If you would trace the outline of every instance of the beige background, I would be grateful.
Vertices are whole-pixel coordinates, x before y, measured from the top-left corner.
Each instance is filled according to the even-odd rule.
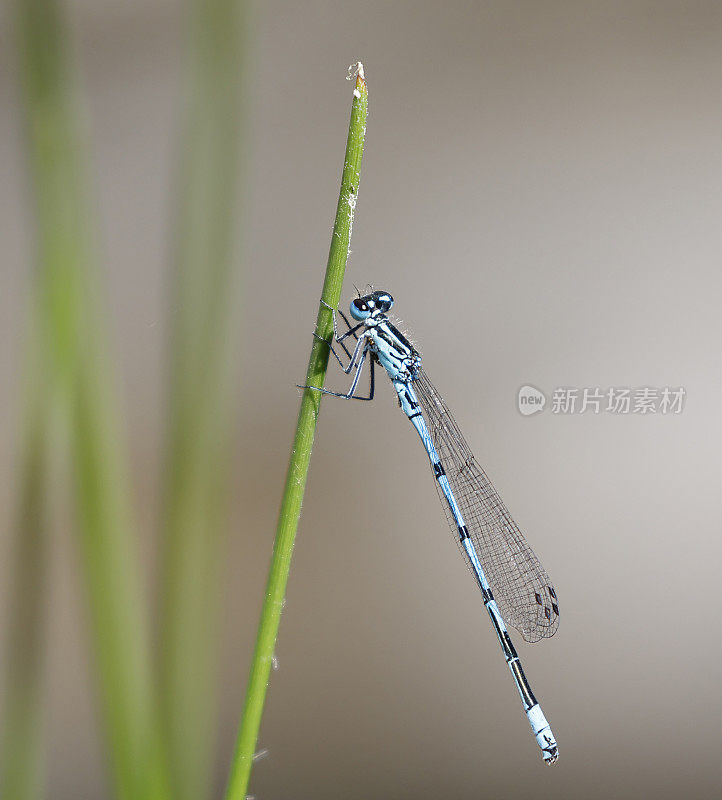
[[[422,449],[383,381],[375,404],[325,403],[320,424],[260,745],[271,752],[256,765],[251,791],[259,800],[343,798],[704,798],[720,796],[720,471],[722,467],[721,376],[722,6],[716,2],[266,3],[253,18],[240,332],[242,377],[226,600],[218,790],[223,784],[241,701],[293,426],[334,212],[350,99],[345,67],[358,58],[365,60],[372,101],[347,289],[370,282],[395,294],[397,310],[474,449],[554,579],[563,621],[554,640],[518,648],[556,734],[562,758],[552,770],[543,767],[476,591],[446,528]],[[75,5],[92,132],[94,180],[116,349],[122,361],[125,402],[149,572],[154,544],[172,191],[180,114],[181,5],[163,0],[116,3],[81,0]],[[3,47],[0,107],[0,494],[3,528],[10,517],[22,336],[32,244],[12,53]],[[73,581],[72,548],[60,539],[53,583],[48,710],[50,796],[60,799],[105,797],[102,763],[91,703],[80,597]],[[681,416],[520,416],[515,393],[526,382],[549,392],[556,386],[685,386],[689,401]]]

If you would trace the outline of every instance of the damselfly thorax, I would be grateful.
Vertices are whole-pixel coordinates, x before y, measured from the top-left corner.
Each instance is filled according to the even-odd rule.
[[[376,357],[379,363],[386,371],[392,380],[414,380],[421,365],[421,356],[385,315],[366,328],[365,334],[369,341],[369,349]]]

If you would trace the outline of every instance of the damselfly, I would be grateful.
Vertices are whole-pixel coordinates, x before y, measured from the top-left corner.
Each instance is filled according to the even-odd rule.
[[[483,470],[479,466],[443,400],[421,367],[421,356],[387,316],[394,302],[387,291],[374,291],[351,301],[350,314],[356,324],[352,325],[342,311],[338,312],[348,329],[339,335],[335,310],[333,308],[334,342],[340,345],[350,362],[345,366],[332,342],[326,342],[345,374],[354,373],[349,391],[345,394],[318,387],[302,387],[346,399],[372,400],[374,395],[374,367],[377,362],[385,369],[397,393],[400,406],[418,433],[428,455],[440,497],[453,533],[481,591],[482,597],[545,762],[552,765],[558,758],[558,747],[549,725],[528,683],[505,623],[515,627],[527,641],[534,642],[553,635],[558,628],[559,612],[556,593],[544,569],[528,544]],[[370,360],[370,388],[367,397],[355,394],[366,358]],[[347,346],[350,336],[356,341],[352,352]]]

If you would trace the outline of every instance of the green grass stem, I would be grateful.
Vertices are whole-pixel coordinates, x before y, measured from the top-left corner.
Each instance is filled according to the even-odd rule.
[[[115,792],[119,800],[163,800],[169,795],[155,712],[150,657],[143,605],[126,463],[120,441],[120,418],[114,402],[115,392],[106,354],[95,285],[97,266],[90,210],[85,191],[83,122],[73,64],[70,33],[60,0],[15,0],[17,36],[27,134],[26,141],[36,213],[40,346],[46,361],[48,386],[56,387],[65,409],[78,521],[78,549],[83,571],[100,698]]]
[[[188,56],[184,121],[176,219],[171,326],[171,356],[164,472],[159,631],[160,647],[159,688],[176,800],[203,800],[209,793],[217,716],[220,588],[222,584],[221,556],[226,523],[228,470],[233,443],[231,406],[238,337],[231,333],[229,321],[235,318],[235,247],[238,210],[236,195],[241,138],[240,106],[244,61],[243,47],[244,3],[239,0],[192,0],[187,31]]]
[[[11,584],[8,600],[8,611],[5,644],[5,681],[2,720],[2,745],[0,771],[0,795],[7,800],[40,800],[44,788],[42,686],[44,656],[45,622],[44,606],[47,599],[48,547],[48,476],[51,458],[51,424],[52,410],[48,395],[43,392],[38,368],[29,381],[20,456],[17,518],[11,532],[10,574]]]
[[[304,492],[321,399],[320,393],[305,389],[303,394],[289,463],[265,594],[251,666],[246,696],[226,793],[226,800],[245,800],[262,715]],[[362,65],[358,64],[340,193],[321,299],[332,308],[338,307],[348,255],[354,212],[358,190],[368,108],[368,96]],[[314,338],[305,379],[307,385],[323,386],[329,358],[329,347]],[[329,342],[332,335],[332,311],[320,303],[316,324],[316,335]]]

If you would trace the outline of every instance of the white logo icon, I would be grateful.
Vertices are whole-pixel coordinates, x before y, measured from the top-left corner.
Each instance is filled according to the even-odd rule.
[[[545,395],[540,391],[531,385],[526,385],[521,387],[518,393],[518,408],[521,414],[525,416],[532,415],[543,410],[546,402]]]

